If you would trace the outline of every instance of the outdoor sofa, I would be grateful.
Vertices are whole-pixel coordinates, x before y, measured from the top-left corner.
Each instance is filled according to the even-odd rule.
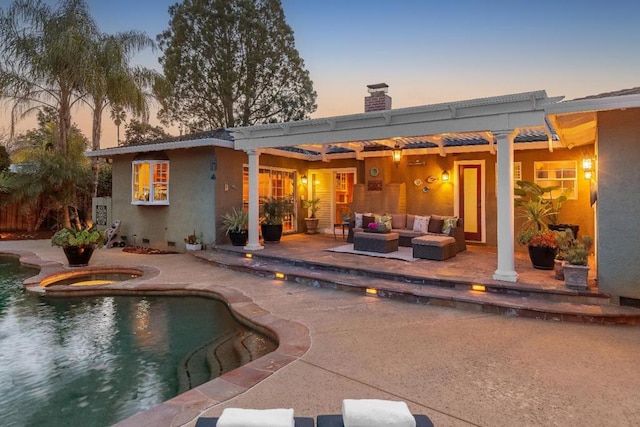
[[[383,219],[387,219],[387,225],[385,231],[399,234],[399,246],[404,247],[412,247],[412,239],[425,236],[449,236],[455,239],[455,254],[466,250],[463,221],[461,218],[450,216],[402,214],[395,213],[387,214],[373,213],[369,214],[365,213],[356,213],[350,222],[349,231],[347,242],[353,243],[354,233],[364,231],[368,229],[370,223],[374,222],[379,224]],[[391,228],[387,229],[390,218]]]

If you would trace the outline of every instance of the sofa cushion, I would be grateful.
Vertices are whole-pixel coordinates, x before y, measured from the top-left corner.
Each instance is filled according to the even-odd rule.
[[[411,230],[413,230],[415,218],[415,215],[411,214],[407,214],[406,217],[406,229]]]
[[[415,218],[413,228],[412,230],[417,232],[426,233],[427,233],[429,224],[429,221],[430,217],[426,216],[420,216],[416,215]]]
[[[442,233],[442,229],[444,224],[444,220],[443,219],[438,217],[432,216],[429,222],[428,227],[428,232],[431,233]]]
[[[357,213],[356,211],[355,216],[355,227],[360,228],[362,228],[363,224],[363,214],[361,213]]]
[[[445,234],[450,235],[455,227],[457,226],[458,218],[456,217],[445,217],[443,218],[443,222],[442,233]]]
[[[390,214],[389,216],[391,217],[392,223],[392,229],[403,229],[407,228],[407,215],[405,214]]]

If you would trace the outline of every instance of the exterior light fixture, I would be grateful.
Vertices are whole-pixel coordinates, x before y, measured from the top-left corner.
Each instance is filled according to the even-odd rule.
[[[286,277],[284,273],[280,272],[275,272],[274,276],[276,280],[277,279],[282,280]]]
[[[306,174],[301,177],[301,181],[302,185],[307,185],[308,183],[308,179],[306,175]]]
[[[486,287],[483,285],[473,284],[472,286],[472,290],[477,291],[484,292],[486,291]]]
[[[245,257],[248,258],[252,258],[253,256],[253,254],[249,253],[245,253]]]
[[[449,172],[445,169],[445,171],[444,169],[441,176],[441,180],[444,182],[449,182],[450,178],[450,176]]]
[[[365,292],[367,295],[376,296],[378,295],[378,293],[377,289],[373,288],[366,288]]]
[[[589,181],[592,177],[593,173],[593,159],[589,158],[583,158],[582,161],[582,165],[584,173],[584,178]]]
[[[402,158],[403,151],[399,144],[397,143],[396,143],[392,151],[392,155],[393,163],[394,163],[397,168]]]

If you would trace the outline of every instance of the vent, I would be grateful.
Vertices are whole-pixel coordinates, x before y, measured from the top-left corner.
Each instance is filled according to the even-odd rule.
[[[620,297],[620,305],[623,306],[627,306],[631,307],[640,308],[640,299],[624,297]]]
[[[168,247],[174,247],[176,246],[176,242],[170,241],[168,241],[167,244]]]
[[[142,241],[143,244],[149,244],[150,242],[148,238],[143,238]]]

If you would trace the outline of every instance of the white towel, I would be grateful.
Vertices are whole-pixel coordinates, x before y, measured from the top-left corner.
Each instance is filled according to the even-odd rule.
[[[235,408],[225,408],[217,423],[217,427],[294,427],[294,409],[272,409],[262,410]]]
[[[414,418],[405,402],[373,399],[363,399],[359,400],[349,399],[345,399],[343,402],[342,414],[345,427],[416,427],[416,423]]]

